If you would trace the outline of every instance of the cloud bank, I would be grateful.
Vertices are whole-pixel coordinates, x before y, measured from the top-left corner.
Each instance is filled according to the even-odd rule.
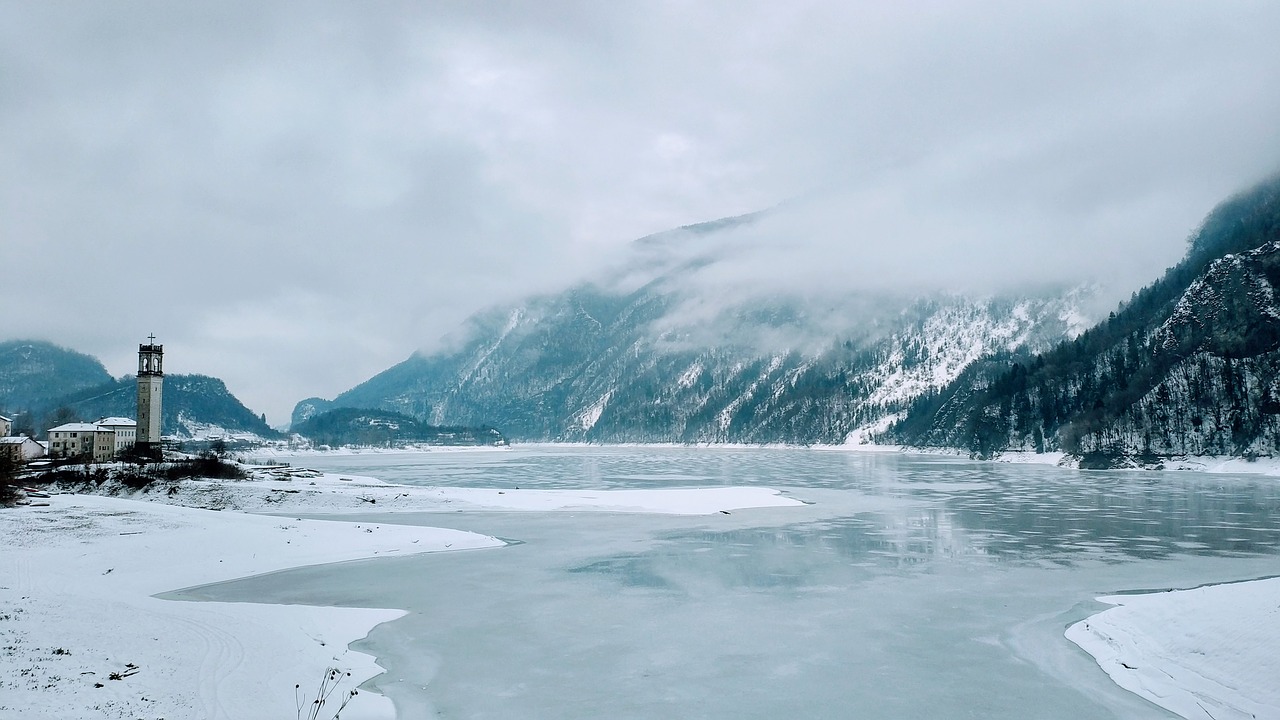
[[[1094,278],[1131,290],[1177,260],[1197,222],[1220,198],[1280,168],[1280,51],[1270,30],[1280,25],[1280,6],[1270,3],[1073,4],[768,2],[617,3],[122,3],[0,3],[0,242],[14,262],[0,286],[6,337],[41,337],[99,355],[117,375],[132,370],[134,344],[153,331],[167,347],[170,371],[218,374],[250,406],[280,423],[299,397],[335,394],[443,336],[476,309],[555,289],[620,263],[634,238],[681,225],[770,208],[778,211],[734,233],[743,251],[705,280],[725,287],[977,289]]]

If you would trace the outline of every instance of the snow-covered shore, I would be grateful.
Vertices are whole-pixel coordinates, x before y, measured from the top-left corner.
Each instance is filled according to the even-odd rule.
[[[1274,476],[1280,476],[1280,458],[1268,457],[1252,458],[1217,456],[1182,456],[1184,457],[1161,458],[1155,467],[1132,467],[1137,470],[1155,470],[1200,472],[1214,474],[1240,474]],[[1009,452],[999,456],[995,461],[1018,464],[1038,464],[1068,467],[1078,467],[1080,459],[1060,452],[1035,453],[1027,452]]]
[[[1213,474],[1243,474],[1273,476],[1280,477],[1280,457],[1264,457],[1250,458],[1230,456],[1181,456],[1160,459],[1156,468],[1133,467],[1138,470],[1150,469],[1157,470],[1202,472]],[[1040,453],[1017,451],[1007,451],[993,458],[989,462],[1036,465],[1047,465],[1074,468],[1079,466],[1079,458],[1057,451]],[[850,444],[830,447],[833,449],[854,452],[898,453],[913,455],[966,458],[966,453],[957,449],[935,448],[918,448],[895,445]]]
[[[1280,718],[1280,577],[1161,593],[1099,597],[1099,601],[1116,606],[1075,624],[1066,630],[1066,637],[1090,654],[1117,684],[1187,719],[1226,720]]]
[[[800,505],[797,501],[760,487],[586,492],[403,487],[374,480],[284,468],[260,472],[257,481],[186,481],[174,492],[132,493],[130,498],[61,494],[47,499],[48,504],[0,510],[0,692],[0,717],[45,718],[235,718],[296,716],[295,685],[309,702],[327,667],[348,672],[331,702],[380,671],[372,657],[346,649],[376,625],[404,614],[399,610],[168,601],[154,594],[299,566],[400,554],[500,547],[504,543],[489,536],[438,528],[270,517],[252,512],[328,514],[377,511],[480,510],[563,510],[703,514],[760,506]],[[346,720],[394,718],[392,703],[377,694],[360,692],[342,714]]]
[[[309,448],[296,450],[268,447],[260,448],[244,454],[261,458],[289,458],[313,456],[343,456],[464,452],[508,452],[521,448],[574,448],[611,447],[694,448],[706,450],[779,449],[805,448],[820,451],[887,453],[958,458],[967,458],[969,454],[959,449],[915,447],[856,442],[842,444],[805,446],[781,444],[703,443],[691,444],[669,443],[616,443],[605,445],[585,443],[535,443],[500,446],[427,446],[403,448],[338,448],[322,451]],[[1160,470],[1189,471],[1219,474],[1253,474],[1280,477],[1280,457],[1249,458],[1230,456],[1183,456],[1160,459]],[[1043,452],[1008,451],[995,456],[990,462],[1078,467],[1079,458],[1059,451]]]
[[[145,492],[107,485],[98,490],[141,501],[210,509],[279,514],[342,514],[378,512],[535,511],[585,510],[615,512],[702,515],[744,508],[799,506],[804,503],[767,487],[714,487],[600,490],[554,490],[405,486],[357,475],[323,473],[302,468],[283,467],[255,469],[251,480],[187,480],[171,491],[160,488]]]
[[[244,604],[170,602],[152,596],[166,591],[299,566],[403,553],[500,547],[502,541],[475,533],[420,527],[295,520],[178,507],[96,496],[56,495],[45,506],[0,510],[0,579],[0,716],[29,718],[290,717],[295,714],[294,685],[311,691],[330,665],[353,673],[345,690],[379,672],[371,657],[345,649],[373,626],[402,615],[399,610],[296,607]],[[393,718],[391,703],[373,694],[360,694],[343,717]]]

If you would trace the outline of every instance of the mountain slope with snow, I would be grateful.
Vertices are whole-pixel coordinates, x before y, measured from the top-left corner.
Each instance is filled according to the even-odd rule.
[[[416,355],[329,401],[312,397],[295,407],[294,424],[332,408],[372,408],[403,413],[436,425],[495,425],[512,440],[537,441],[836,444],[863,439],[905,410],[918,395],[941,388],[973,360],[1000,351],[1044,349],[1077,331],[1086,292],[1079,290],[979,298],[940,293],[918,298],[902,293],[846,291],[836,296],[751,292],[725,298],[698,286],[716,267],[726,248],[701,253],[704,240],[754,222],[750,216],[638,240],[646,261],[618,278],[588,284],[473,317],[465,340],[448,351]]]
[[[1040,356],[1008,355],[976,363],[940,392],[922,395],[906,418],[887,434],[895,441],[924,446],[959,447],[982,457],[1008,450],[1060,450],[1085,457],[1087,463],[1154,462],[1164,455],[1273,455],[1280,447],[1280,240],[1280,181],[1278,177],[1227,201],[1212,212],[1193,239],[1187,257],[1098,326]]]

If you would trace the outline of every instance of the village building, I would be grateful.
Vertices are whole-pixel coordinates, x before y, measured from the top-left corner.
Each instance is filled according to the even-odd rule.
[[[46,455],[44,445],[24,435],[12,436],[12,419],[5,416],[0,416],[0,457],[9,457],[21,463]]]
[[[111,429],[114,433],[115,443],[115,453],[117,454],[135,445],[137,437],[137,422],[132,419],[120,417],[107,417],[99,419],[93,424],[101,428]]]
[[[49,457],[92,457],[95,444],[95,438],[99,432],[97,425],[90,423],[68,423],[49,429]],[[114,436],[111,440],[111,445],[116,445]],[[101,430],[106,434],[111,430]],[[102,446],[101,441],[95,445]]]
[[[69,423],[48,430],[48,455],[53,458],[91,458],[93,462],[108,462],[136,443],[136,421],[119,417],[107,417],[92,423]]]
[[[107,462],[115,457],[115,431],[92,423],[68,423],[48,430],[49,448],[49,456],[53,458],[81,458],[95,462]]]
[[[45,446],[27,436],[6,436],[0,438],[0,456],[7,456],[18,462],[24,463],[46,455]]]

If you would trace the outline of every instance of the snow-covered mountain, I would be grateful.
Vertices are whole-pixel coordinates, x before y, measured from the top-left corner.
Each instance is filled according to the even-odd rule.
[[[983,456],[1010,450],[1064,450],[1099,466],[1176,455],[1274,455],[1280,445],[1280,176],[1228,200],[1213,211],[1193,238],[1187,257],[1102,323],[1074,340],[1036,357],[1007,355],[974,364],[941,392],[922,395],[906,418],[888,433],[891,439],[916,445],[958,447]]]
[[[706,242],[755,220],[747,216],[682,229],[637,241],[641,259],[613,277],[473,317],[462,341],[445,351],[414,356],[329,401],[313,397],[296,405],[294,424],[335,407],[372,408],[401,412],[437,425],[495,425],[512,440],[647,442],[841,443],[860,440],[901,414],[916,396],[945,386],[972,360],[994,352],[1045,348],[1087,327],[1081,308],[1089,298],[1082,290],[982,297],[942,294],[919,297],[881,291],[814,294],[707,290],[720,257],[732,244]]]

